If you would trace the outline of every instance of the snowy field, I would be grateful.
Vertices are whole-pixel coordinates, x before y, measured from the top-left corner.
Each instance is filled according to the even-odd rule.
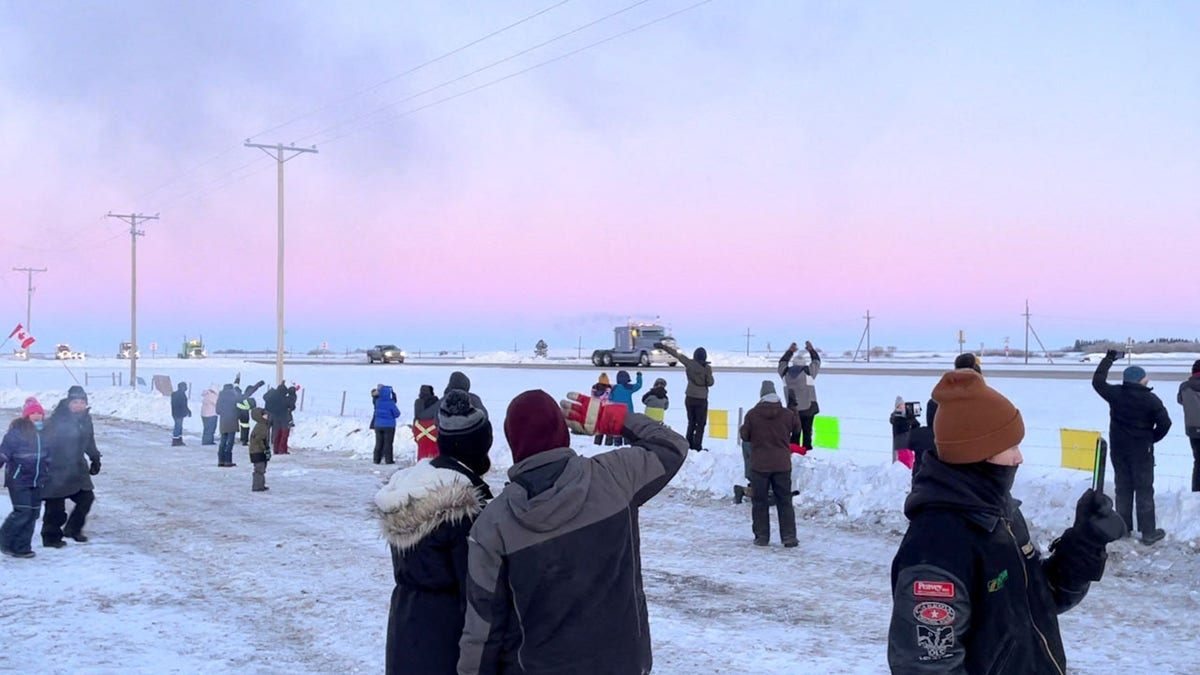
[[[598,370],[485,367],[477,362],[369,366],[345,359],[287,367],[287,379],[301,384],[304,401],[291,439],[295,454],[273,458],[267,476],[270,493],[250,493],[250,467],[243,448],[235,448],[236,469],[217,469],[214,446],[199,447],[199,393],[242,372],[242,384],[273,377],[274,366],[213,357],[205,361],[140,360],[139,376],[160,374],[192,384],[192,417],[185,422],[185,448],[171,448],[168,398],[156,393],[114,386],[118,373],[128,379],[128,362],[102,358],[70,363],[0,361],[0,412],[10,418],[28,394],[51,407],[76,380],[88,389],[104,462],[86,543],[44,550],[35,535],[33,560],[0,559],[5,591],[0,613],[9,636],[0,652],[0,672],[91,673],[381,673],[391,570],[387,550],[370,513],[371,497],[390,473],[370,463],[369,390],[379,382],[396,387],[406,423],[419,385],[432,384],[440,392],[454,368],[469,374],[498,431],[489,482],[499,489],[511,460],[500,429],[507,401],[524,389],[542,388],[557,396],[590,388]],[[794,458],[801,547],[751,547],[748,504],[734,506],[728,498],[733,484],[742,482],[741,454],[732,440],[708,439],[706,453],[692,453],[670,489],[642,510],[643,560],[658,673],[886,673],[889,565],[906,524],[900,510],[910,480],[906,468],[891,463],[889,415],[895,395],[924,402],[936,381],[935,361],[929,363],[929,375],[827,375],[817,379],[822,411],[841,420],[841,448]],[[1127,540],[1111,546],[1108,572],[1080,607],[1060,618],[1072,673],[1200,673],[1196,644],[1200,612],[1200,497],[1185,490],[1192,460],[1173,395],[1186,366],[1148,367],[1177,426],[1157,450],[1157,512],[1169,538],[1151,549]],[[1088,473],[1059,468],[1059,427],[1107,431],[1107,409],[1085,379],[1006,378],[998,367],[988,372],[989,382],[1021,407],[1027,425],[1026,460],[1014,488],[1042,550],[1072,519],[1074,501],[1088,483]],[[710,407],[730,410],[732,427],[739,409],[754,405],[764,372],[718,372]],[[659,367],[645,371],[646,378],[666,377],[673,403],[666,423],[682,427],[683,370]],[[397,434],[397,456],[407,461],[415,449],[409,434]],[[731,356],[713,355],[718,365],[749,366]],[[579,451],[595,452],[589,441],[576,440]]]

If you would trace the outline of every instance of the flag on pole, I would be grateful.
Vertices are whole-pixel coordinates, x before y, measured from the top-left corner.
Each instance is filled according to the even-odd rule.
[[[27,349],[37,340],[31,335],[29,335],[25,332],[23,324],[19,323],[17,325],[8,337],[11,339],[15,337],[22,349]]]

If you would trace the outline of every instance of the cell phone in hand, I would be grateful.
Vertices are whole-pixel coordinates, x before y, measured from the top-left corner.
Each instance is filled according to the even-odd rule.
[[[1094,460],[1092,490],[1097,494],[1103,494],[1104,490],[1105,476],[1107,461],[1108,442],[1103,438],[1098,438],[1096,446]]]
[[[1126,358],[1126,351],[1122,350],[1114,350],[1115,354],[1115,359],[1120,360]]]

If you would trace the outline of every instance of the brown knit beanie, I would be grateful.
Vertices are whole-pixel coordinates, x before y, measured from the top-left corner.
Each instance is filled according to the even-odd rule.
[[[971,369],[961,369],[945,373],[933,391],[932,398],[938,402],[938,411],[933,425],[938,458],[949,464],[965,464],[983,461],[1019,444],[1024,437],[1024,425],[1020,413],[1008,399],[987,385],[980,374]]]

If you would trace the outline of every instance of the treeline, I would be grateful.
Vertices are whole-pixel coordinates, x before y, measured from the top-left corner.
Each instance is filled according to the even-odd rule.
[[[1200,351],[1200,340],[1196,339],[1176,338],[1160,338],[1142,341],[1134,341],[1131,346],[1125,342],[1108,339],[1101,339],[1087,340],[1077,339],[1068,351],[1085,352],[1102,352],[1112,349],[1141,353],[1151,352],[1160,353],[1191,352]]]

